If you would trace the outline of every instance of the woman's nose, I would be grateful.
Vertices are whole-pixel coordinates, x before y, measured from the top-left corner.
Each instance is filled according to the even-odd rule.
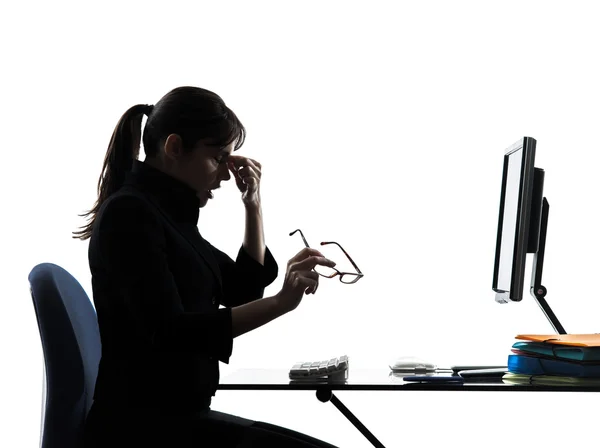
[[[227,181],[231,179],[231,175],[229,169],[228,164],[223,164],[222,167],[223,167],[222,169],[221,178],[225,181]]]

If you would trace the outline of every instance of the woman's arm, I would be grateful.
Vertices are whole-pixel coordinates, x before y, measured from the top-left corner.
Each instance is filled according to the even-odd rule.
[[[261,326],[297,307],[305,294],[314,294],[318,286],[318,274],[313,270],[316,265],[333,267],[335,263],[323,257],[319,251],[311,248],[305,248],[289,260],[282,288],[275,296],[262,299],[246,304],[231,309],[232,321],[232,336],[236,337]]]
[[[232,337],[234,338],[262,326],[286,313],[289,310],[285,310],[277,296],[273,296],[260,299],[231,309],[232,323]]]
[[[244,235],[243,246],[247,253],[255,260],[262,265],[264,265],[266,248],[261,205],[259,203],[256,205],[247,205],[245,208],[245,233]]]
[[[245,157],[229,155],[229,168],[235,179],[236,184],[242,194],[242,200],[245,210],[245,227],[243,243],[235,262],[226,254],[211,246],[213,252],[219,264],[223,279],[223,296],[220,303],[227,307],[235,307],[246,304],[263,297],[265,287],[271,284],[277,278],[278,267],[276,262],[266,245],[265,241],[260,191],[261,166],[259,162]]]
[[[253,159],[241,156],[233,155],[229,156],[228,168],[232,173],[238,188],[242,194],[242,199],[245,209],[245,232],[243,246],[250,256],[256,260],[259,264],[264,264],[265,248],[266,248],[264,235],[262,214],[260,192],[260,182],[262,174],[262,167],[260,163]]]

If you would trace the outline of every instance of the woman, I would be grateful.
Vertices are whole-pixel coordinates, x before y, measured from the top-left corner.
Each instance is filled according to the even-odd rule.
[[[169,92],[155,105],[138,105],[129,109],[120,119],[110,141],[98,187],[99,198],[88,214],[88,224],[74,234],[80,239],[90,238],[89,255],[93,292],[102,343],[102,351],[93,403],[85,424],[85,446],[237,447],[257,446],[315,447],[331,445],[286,429],[210,410],[211,397],[215,394],[219,379],[218,361],[227,363],[232,352],[233,339],[295,309],[305,294],[316,293],[319,276],[312,270],[316,265],[335,266],[317,250],[305,248],[289,261],[282,290],[274,296],[263,298],[264,289],[277,277],[278,267],[264,240],[260,193],[261,165],[257,161],[231,154],[244,143],[245,129],[236,116],[215,93],[197,87],[180,87]],[[212,192],[233,175],[245,208],[245,236],[235,261],[204,239],[197,229],[199,210],[213,198]],[[142,139],[146,157],[144,162],[138,160],[143,114],[148,116]]]

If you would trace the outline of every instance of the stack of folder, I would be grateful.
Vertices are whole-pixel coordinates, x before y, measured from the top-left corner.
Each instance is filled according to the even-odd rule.
[[[503,376],[502,381],[510,383],[515,383],[580,386],[600,386],[600,334],[572,334],[560,335],[555,334],[551,335],[519,335],[515,338],[520,341],[512,345],[512,353],[508,358],[508,373]]]

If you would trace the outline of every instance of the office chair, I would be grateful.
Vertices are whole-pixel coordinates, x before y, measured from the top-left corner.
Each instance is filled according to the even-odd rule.
[[[34,267],[28,277],[42,344],[44,359],[44,382],[40,439],[40,448],[78,448],[82,446],[83,423],[91,406],[101,351],[100,337],[95,310],[88,296],[76,279],[62,267],[49,263],[42,263]]]

